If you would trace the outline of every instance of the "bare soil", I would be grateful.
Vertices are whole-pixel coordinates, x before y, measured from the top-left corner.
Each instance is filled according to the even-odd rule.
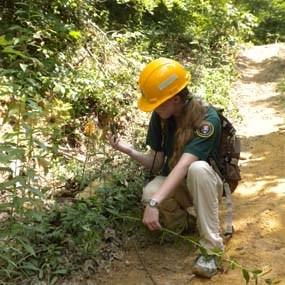
[[[267,278],[281,281],[280,285],[285,283],[285,124],[285,96],[276,92],[277,81],[285,74],[285,44],[274,44],[263,46],[255,46],[242,51],[237,58],[236,63],[237,68],[240,73],[240,79],[236,82],[232,91],[237,100],[243,120],[237,127],[238,132],[242,139],[242,155],[241,166],[243,179],[233,196],[233,221],[235,229],[235,235],[226,243],[227,253],[229,257],[248,269],[258,268],[264,271],[269,271],[258,284],[265,284],[263,280]],[[90,284],[121,285],[164,285],[205,284],[234,285],[245,284],[241,271],[237,269],[230,269],[225,265],[223,270],[210,279],[205,279],[194,276],[191,272],[192,263],[195,257],[193,248],[185,243],[155,243],[138,247],[135,242],[129,242],[122,257],[118,261],[114,262],[109,270],[103,272],[96,278],[96,282],[90,280]],[[224,223],[224,202],[222,208],[221,222]],[[252,280],[249,284],[255,284]]]

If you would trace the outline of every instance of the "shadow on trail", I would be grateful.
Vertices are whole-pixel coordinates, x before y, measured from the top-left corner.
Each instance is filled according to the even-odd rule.
[[[282,78],[284,74],[285,68],[285,58],[281,58],[276,56],[271,57],[259,62],[254,61],[244,56],[239,56],[236,65],[238,69],[243,69],[241,77],[244,82],[249,82],[266,83],[275,82]],[[259,72],[253,72],[257,70]]]
[[[264,100],[257,100],[252,103],[252,105],[257,106],[255,105],[260,105],[260,107],[264,108],[270,108],[275,109],[276,112],[275,113],[280,116],[280,113],[282,117],[282,113],[284,118],[284,124],[285,122],[285,94],[278,94],[280,95],[273,96]]]

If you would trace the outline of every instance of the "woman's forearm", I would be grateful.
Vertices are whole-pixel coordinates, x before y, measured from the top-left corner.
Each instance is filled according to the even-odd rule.
[[[189,168],[191,164],[192,163],[198,159],[197,157],[191,154],[185,153],[187,154],[183,154],[180,160],[167,177],[159,190],[153,195],[152,199],[156,200],[159,204],[164,201],[167,197],[171,196],[180,183],[181,183],[186,176]]]
[[[151,169],[153,166],[153,171],[155,172],[159,170],[162,166],[163,162],[162,154],[161,153],[157,153],[156,155],[155,151],[151,151],[147,153],[143,153],[133,148],[131,148],[129,152],[127,154],[132,158],[137,161],[143,166],[148,169]]]
[[[155,172],[161,169],[164,159],[164,154],[161,152],[157,152],[157,153],[153,150],[150,151],[146,153],[138,151],[130,144],[125,142],[120,138],[119,138],[114,135],[109,136],[109,141],[112,147],[117,150],[121,152],[126,154],[146,168],[151,169],[153,165],[153,171]]]
[[[150,169],[152,164],[153,158],[150,153],[144,153],[136,150],[135,148],[131,147],[127,154],[133,159],[140,163],[140,164],[146,168]]]
[[[171,171],[171,172],[166,178],[163,184],[159,190],[153,195],[152,199],[156,200],[158,203],[159,204],[165,200],[170,196],[180,183],[181,183],[185,176],[185,173],[187,173],[187,170],[178,168],[176,168]]]

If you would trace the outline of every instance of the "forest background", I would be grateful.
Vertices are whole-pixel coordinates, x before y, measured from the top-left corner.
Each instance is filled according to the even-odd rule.
[[[261,44],[285,41],[285,4],[283,0],[202,0],[50,0],[22,1],[2,0],[0,4],[0,163],[1,220],[0,257],[0,284],[56,284],[76,271],[87,276],[98,268],[103,261],[111,261],[115,253],[110,249],[109,238],[130,235],[144,228],[134,220],[125,220],[123,216],[140,217],[140,190],[147,173],[135,163],[110,149],[107,142],[110,123],[113,123],[118,133],[140,149],[145,151],[145,135],[149,114],[139,115],[135,105],[139,94],[137,83],[140,70],[149,61],[160,56],[173,58],[181,62],[192,74],[191,92],[224,109],[233,120],[240,120],[238,105],[229,92],[233,80],[238,76],[234,67],[235,54],[245,44]],[[279,84],[279,92],[285,92],[285,78]],[[247,281],[247,273],[243,272]]]

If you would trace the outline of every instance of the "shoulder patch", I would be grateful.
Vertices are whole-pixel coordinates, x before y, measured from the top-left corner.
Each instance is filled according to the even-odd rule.
[[[208,121],[202,121],[202,122],[200,126],[196,131],[197,136],[201,137],[202,138],[207,138],[212,136],[214,132],[214,127],[212,123]]]

